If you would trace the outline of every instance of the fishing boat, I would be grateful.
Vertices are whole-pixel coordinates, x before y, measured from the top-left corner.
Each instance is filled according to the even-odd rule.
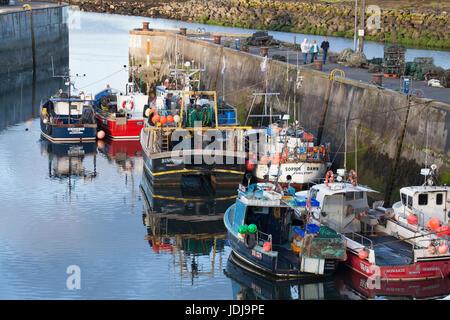
[[[239,187],[238,196],[234,204],[228,208],[224,216],[224,223],[228,233],[228,240],[235,256],[252,270],[277,278],[286,278],[301,277],[309,275],[330,275],[336,270],[339,261],[345,259],[345,243],[341,235],[326,226],[309,222],[309,209],[320,205],[315,199],[295,196],[293,188],[285,190],[280,187],[270,183],[258,183]]]
[[[368,194],[375,193],[373,189],[358,184],[356,172],[352,169],[348,173],[343,169],[339,169],[335,177],[332,171],[327,172],[324,183],[318,184],[311,187],[310,191],[300,191],[295,194],[299,196],[305,196],[308,192],[321,203],[313,215],[313,221],[319,221],[324,224],[343,234],[347,243],[347,252],[348,258],[344,264],[359,273],[367,277],[373,282],[386,281],[419,280],[446,277],[450,274],[447,231],[443,230],[435,231],[416,223],[411,223],[405,219],[399,219],[392,208],[382,208],[383,201],[375,201],[370,209],[368,202]]]
[[[144,154],[145,169],[151,178],[157,183],[165,184],[180,180],[182,175],[213,175],[216,184],[227,183],[238,180],[242,180],[245,170],[244,132],[248,127],[237,126],[236,110],[227,104],[219,105],[215,91],[182,91],[180,103],[174,106],[166,116],[159,111],[151,110],[150,115],[142,131],[140,139]],[[232,115],[226,114],[227,110],[232,110]]]
[[[71,95],[70,89],[68,94],[64,93],[61,88],[58,93],[48,99],[43,100],[40,105],[40,127],[42,136],[52,142],[58,143],[77,142],[84,142],[95,141],[97,133],[97,125],[95,121],[95,113],[90,96],[84,95],[82,92],[78,95]],[[69,89],[71,84],[69,80]]]
[[[246,122],[251,118],[261,118],[259,128],[255,127],[246,133],[250,141],[256,141],[253,147],[249,145],[249,157],[246,168],[251,171],[259,182],[270,182],[284,186],[291,186],[298,190],[306,189],[314,183],[316,183],[322,179],[331,163],[329,161],[329,146],[314,144],[314,136],[302,128],[297,121],[289,124],[290,115],[277,115],[273,113],[271,104],[265,107],[265,112],[261,115],[252,115],[251,111],[253,107],[253,102]],[[266,100],[268,94],[264,94]]]
[[[144,125],[145,117],[145,111],[148,107],[149,98],[147,94],[142,93],[137,84],[134,76],[135,68],[131,69],[132,81],[126,84],[125,88],[125,92],[112,88],[108,85],[105,89],[95,95],[94,99],[95,103],[96,118],[99,128],[105,132],[106,137],[115,140],[139,140],[140,133]]]

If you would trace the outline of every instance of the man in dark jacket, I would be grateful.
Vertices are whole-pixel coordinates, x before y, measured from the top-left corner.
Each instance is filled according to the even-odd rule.
[[[329,47],[329,45],[328,38],[325,38],[323,42],[321,44],[321,49],[323,49],[323,62],[325,65],[326,61],[327,55]]]

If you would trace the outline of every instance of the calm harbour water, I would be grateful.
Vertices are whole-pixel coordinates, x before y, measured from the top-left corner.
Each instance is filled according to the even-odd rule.
[[[342,271],[330,278],[300,280],[294,283],[276,283],[246,272],[229,261],[230,249],[226,242],[221,215],[227,207],[233,203],[237,185],[225,189],[193,194],[189,192],[196,181],[187,181],[186,185],[167,188],[153,187],[143,172],[142,152],[136,143],[112,143],[107,141],[70,147],[54,146],[40,139],[39,118],[24,121],[12,113],[0,131],[0,299],[188,299],[199,300],[224,299],[361,299],[365,285],[364,280],[355,281],[354,275]],[[70,68],[72,73],[86,74],[85,78],[75,78],[75,87],[94,94],[107,85],[122,89],[128,74],[120,69],[128,62],[128,30],[141,26],[148,18],[81,13],[81,29],[70,29]],[[414,291],[426,296],[449,293],[450,289],[447,285],[425,283]],[[81,273],[81,289],[69,290],[66,285],[69,275],[66,271],[70,265],[79,266]],[[410,298],[413,287],[392,288]],[[153,19],[162,29],[171,27],[169,20]],[[24,113],[32,107],[19,104],[17,113]],[[379,293],[382,298],[389,290]],[[180,22],[175,28],[186,25]],[[25,91],[17,95],[28,95]]]

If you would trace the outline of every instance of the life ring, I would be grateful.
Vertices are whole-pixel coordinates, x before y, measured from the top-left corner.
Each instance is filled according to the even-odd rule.
[[[244,239],[244,243],[245,247],[249,249],[253,249],[255,247],[256,243],[256,234],[254,233],[246,233]]]
[[[333,183],[334,181],[334,175],[332,171],[331,170],[327,172],[325,179],[325,184],[327,187],[329,183]]]
[[[133,101],[129,101],[130,105],[130,109],[128,110],[132,110],[134,106],[134,105]],[[127,101],[123,101],[122,105],[122,109],[123,107],[125,110],[127,102]]]
[[[353,186],[356,186],[357,184],[357,177],[356,173],[352,168],[352,171],[351,169],[349,173],[350,177],[350,181]]]

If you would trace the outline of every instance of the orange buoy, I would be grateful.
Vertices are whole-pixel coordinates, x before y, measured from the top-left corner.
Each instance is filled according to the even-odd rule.
[[[446,254],[448,250],[448,246],[445,244],[443,243],[439,245],[437,249],[438,253],[441,254]]]
[[[169,115],[168,115],[166,119],[167,119],[167,123],[172,123],[174,121],[173,116]]]
[[[281,153],[277,153],[274,157],[271,158],[272,164],[277,165],[280,163],[281,157]]]
[[[159,122],[160,120],[160,116],[157,114],[155,114],[152,119],[152,122],[155,124]]]
[[[408,223],[412,225],[416,225],[418,222],[418,217],[416,215],[412,214],[410,214],[407,219]]]
[[[253,160],[249,159],[247,161],[246,159],[245,166],[247,171],[252,171],[254,170],[256,165],[255,164]]]
[[[263,165],[267,165],[267,164],[269,160],[270,159],[266,156],[262,156],[261,158],[261,162]]]
[[[368,259],[366,258],[369,256],[369,252],[366,249],[364,249],[360,251],[359,250],[358,257],[362,260]]]
[[[160,119],[161,124],[165,124],[167,121],[166,117],[165,116],[161,116]]]
[[[432,230],[437,231],[437,230],[440,226],[440,220],[438,218],[434,217],[427,222],[426,227],[427,227]]]
[[[265,242],[263,246],[263,251],[267,252],[271,251],[271,243],[269,242]]]
[[[102,130],[101,130],[97,132],[97,138],[99,139],[103,139],[105,136],[105,132]]]

